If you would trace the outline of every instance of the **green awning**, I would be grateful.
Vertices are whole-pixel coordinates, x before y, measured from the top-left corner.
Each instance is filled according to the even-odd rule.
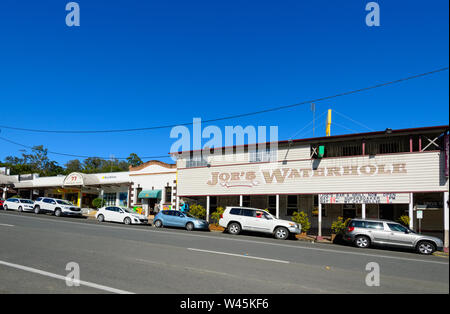
[[[144,190],[139,193],[138,198],[154,198],[161,199],[161,190]]]

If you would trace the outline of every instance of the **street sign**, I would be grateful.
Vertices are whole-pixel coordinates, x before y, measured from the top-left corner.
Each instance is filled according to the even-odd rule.
[[[416,211],[417,220],[418,219],[423,219],[423,211],[421,210],[420,210]]]

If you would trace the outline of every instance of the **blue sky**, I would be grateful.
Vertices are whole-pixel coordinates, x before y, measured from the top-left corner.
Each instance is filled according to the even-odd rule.
[[[369,1],[359,0],[337,1],[273,1],[259,0],[195,1],[79,0],[82,26],[68,28],[65,23],[67,1],[1,0],[0,5],[0,125],[42,129],[71,130],[135,128],[189,122],[195,117],[210,119],[296,103],[448,66],[449,44],[448,1],[377,1],[381,10],[381,27],[368,27],[365,23],[365,6]],[[376,130],[416,127],[448,124],[449,108],[448,71],[429,77],[315,104],[317,117],[330,108]],[[132,152],[142,156],[167,155],[174,140],[169,138],[170,129],[117,134],[43,134],[1,129],[0,136],[30,146],[43,144],[51,151],[81,155],[126,157]],[[309,105],[286,110],[221,122],[216,126],[235,125],[278,125],[280,140],[288,139],[313,119]],[[368,131],[363,127],[335,113],[332,135]],[[0,140],[0,160],[9,155],[20,155],[20,147]],[[317,122],[316,136],[325,135],[324,118]],[[312,127],[299,133],[296,137],[312,137]],[[50,155],[62,165],[71,158]]]

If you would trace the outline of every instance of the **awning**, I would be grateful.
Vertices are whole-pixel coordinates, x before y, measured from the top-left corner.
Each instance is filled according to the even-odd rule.
[[[161,190],[144,190],[139,193],[138,198],[156,198],[161,199]]]

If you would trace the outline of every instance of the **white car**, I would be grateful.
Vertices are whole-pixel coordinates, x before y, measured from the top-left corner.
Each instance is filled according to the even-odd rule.
[[[141,215],[128,208],[124,207],[114,206],[107,206],[99,209],[95,216],[98,221],[101,222],[107,221],[112,222],[117,222],[127,224],[127,225],[132,224],[148,224],[148,219],[145,215]]]
[[[51,213],[58,217],[63,215],[76,216],[82,216],[81,208],[76,206],[70,202],[66,200],[52,198],[46,197],[40,197],[36,199],[34,207],[34,211],[36,214],[43,213]]]
[[[5,200],[3,206],[4,210],[16,210],[20,212],[27,211],[31,211],[31,213],[34,209],[34,203],[33,201],[28,199],[15,198],[12,198]]]
[[[298,224],[291,221],[277,219],[269,213],[260,209],[241,207],[226,207],[219,221],[219,225],[223,227],[231,234],[239,234],[242,230],[247,231],[261,232],[263,233],[272,234],[278,239],[286,239],[291,235],[297,234],[301,233],[301,226]]]

